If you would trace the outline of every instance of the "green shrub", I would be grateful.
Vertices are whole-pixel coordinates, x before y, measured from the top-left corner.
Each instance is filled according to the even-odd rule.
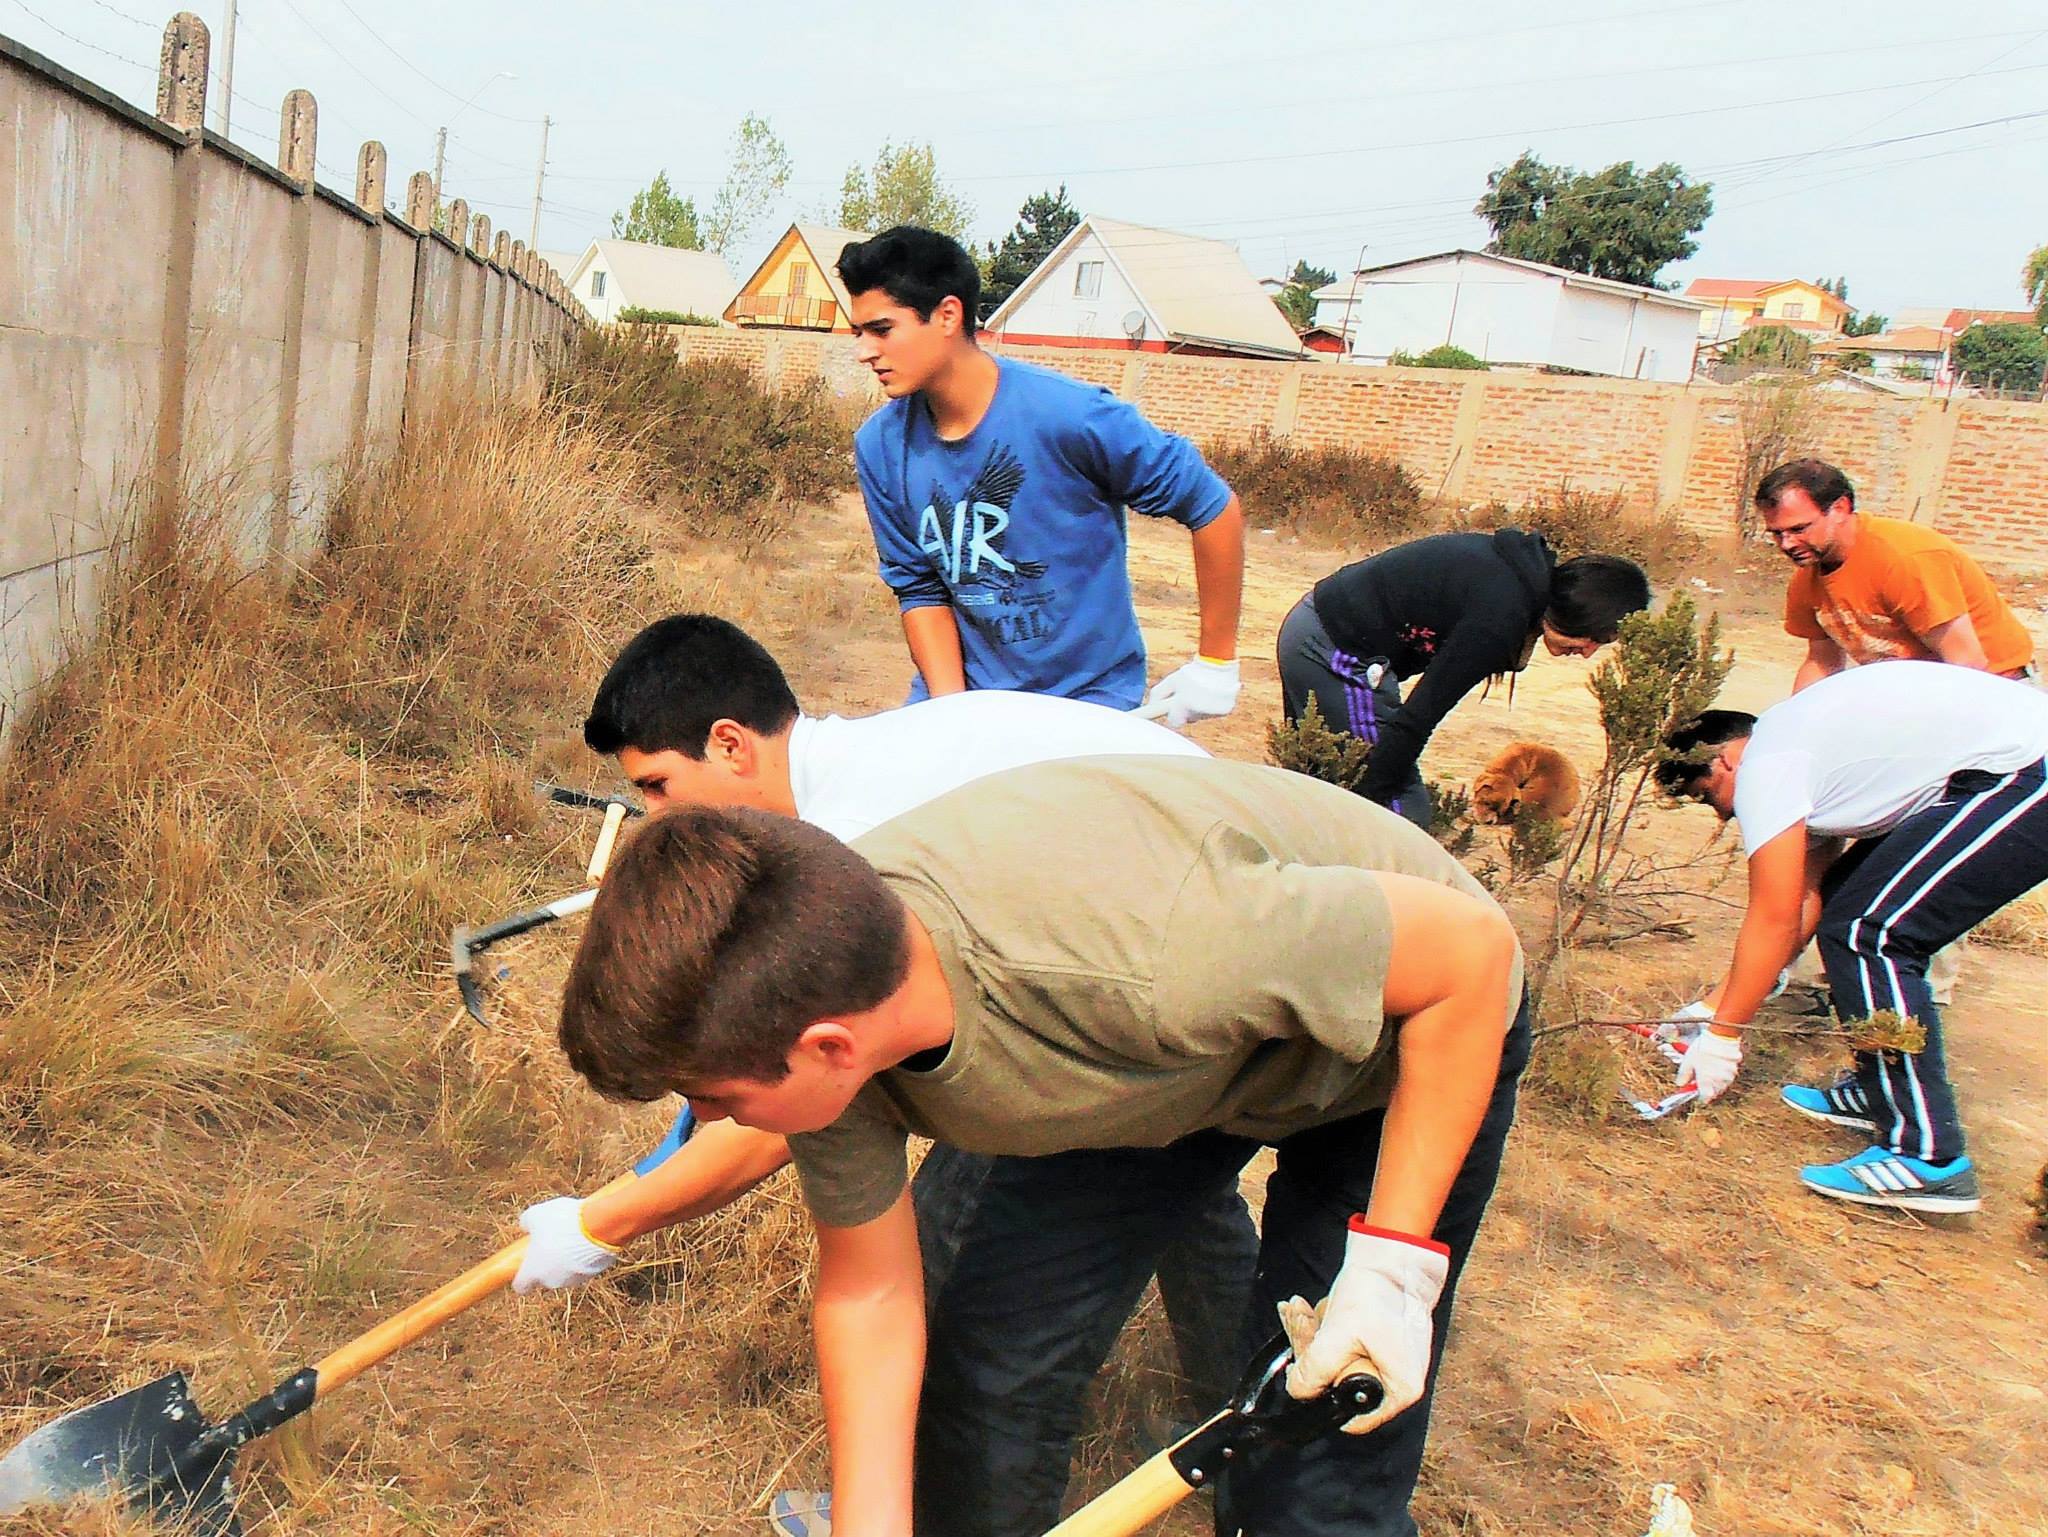
[[[1567,839],[1565,824],[1540,808],[1524,807],[1512,819],[1507,845],[1510,883],[1515,884],[1535,878],[1563,853]]]
[[[1316,699],[1311,696],[1299,721],[1291,725],[1282,720],[1268,726],[1269,759],[1274,765],[1356,792],[1363,782],[1371,745],[1348,731],[1332,730],[1325,724]]]
[[[1415,355],[1399,348],[1389,356],[1389,366],[1486,371],[1491,367],[1488,363],[1463,348],[1448,344],[1444,344]]]
[[[1420,485],[1395,458],[1339,446],[1303,447],[1261,429],[1248,437],[1209,443],[1204,450],[1209,463],[1237,492],[1251,526],[1286,530],[1312,539],[1345,544],[1384,543],[1421,525],[1426,515]]]
[[[1439,843],[1454,855],[1462,855],[1473,846],[1477,830],[1470,818],[1471,805],[1468,790],[1452,781],[1425,781],[1430,803],[1430,833]]]
[[[573,351],[549,379],[548,394],[577,423],[587,423],[613,434],[631,450],[629,479],[635,493],[674,511],[686,532],[757,550],[787,529],[791,506],[828,496],[853,484],[850,444],[855,420],[815,379],[785,391],[770,390],[744,364],[722,359],[679,360],[673,342],[660,332],[593,328],[582,332]]]
[[[619,310],[614,318],[620,324],[669,325],[682,325],[716,327],[721,323],[718,319],[691,312],[628,306]]]

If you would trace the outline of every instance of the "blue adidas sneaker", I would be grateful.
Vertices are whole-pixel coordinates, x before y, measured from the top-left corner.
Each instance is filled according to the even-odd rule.
[[[1825,1089],[1799,1085],[1786,1085],[1781,1090],[1781,1100],[1790,1108],[1813,1119],[1870,1134],[1876,1131],[1876,1123],[1871,1113],[1865,1092],[1857,1082],[1854,1073],[1845,1073]]]
[[[1801,1170],[1802,1184],[1819,1195],[1860,1204],[1931,1213],[1974,1213],[1982,1204],[1972,1162],[1966,1155],[1946,1164],[1934,1164],[1875,1146],[1837,1164],[1807,1166]]]

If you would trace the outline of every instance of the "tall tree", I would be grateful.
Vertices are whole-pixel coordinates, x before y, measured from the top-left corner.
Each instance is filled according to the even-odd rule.
[[[2030,303],[2035,306],[2037,319],[2048,326],[2048,243],[2031,251],[2022,267],[2022,282]]]
[[[1298,260],[1287,278],[1286,285],[1275,298],[1275,303],[1297,331],[1304,330],[1313,322],[1316,302],[1313,296],[1314,290],[1335,281],[1334,271],[1314,266],[1304,260]]]
[[[999,243],[989,242],[983,262],[981,318],[986,319],[1080,222],[1081,214],[1069,203],[1064,182],[1056,192],[1044,192],[1027,199],[1020,207],[1017,222]]]
[[[664,171],[659,172],[647,188],[635,193],[626,212],[615,212],[612,221],[612,237],[636,242],[688,249],[702,249],[703,242],[693,198],[676,198]]]
[[[1968,326],[1956,336],[1953,346],[1953,364],[1965,383],[2001,391],[2032,392],[2044,388],[2044,369],[2048,369],[2048,338],[2033,324],[1979,324]]]
[[[1617,162],[1594,174],[1548,165],[1528,151],[1488,176],[1486,191],[1474,209],[1494,230],[1488,250],[1631,284],[1651,285],[1665,265],[1694,255],[1699,247],[1693,238],[1713,212],[1711,184],[1689,182],[1681,168],[1670,161],[1639,172],[1632,161]]]
[[[793,168],[786,149],[765,118],[750,113],[744,115],[733,138],[729,168],[704,222],[704,246],[722,255],[745,240],[787,186]]]
[[[937,230],[958,239],[963,238],[973,217],[973,207],[946,186],[938,174],[932,146],[909,144],[899,147],[885,142],[870,168],[850,166],[844,177],[833,218],[842,228],[877,231],[899,224],[909,224]]]

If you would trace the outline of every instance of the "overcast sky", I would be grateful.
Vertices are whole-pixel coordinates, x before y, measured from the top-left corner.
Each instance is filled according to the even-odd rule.
[[[322,179],[350,190],[357,143],[374,135],[389,148],[394,203],[410,171],[431,168],[435,126],[452,121],[445,188],[525,237],[543,112],[553,117],[540,246],[581,247],[658,170],[706,205],[723,173],[730,134],[745,111],[767,115],[796,164],[785,205],[733,261],[741,276],[788,220],[824,209],[847,166],[890,140],[932,143],[943,175],[975,206],[977,240],[999,237],[1025,197],[1063,182],[1082,211],[1229,239],[1262,276],[1303,257],[1337,271],[1485,241],[1486,227],[1469,213],[1489,171],[1524,150],[1581,168],[1672,160],[1713,185],[1716,208],[1693,259],[1663,277],[1847,277],[1857,307],[2020,305],[2020,263],[2048,234],[2048,9],[2041,1],[1581,0],[1304,7],[1160,0],[892,0],[887,4],[568,4],[505,0],[240,0],[232,137],[272,158],[282,93],[304,85],[319,99]],[[140,104],[152,105],[161,13],[142,0],[0,0],[0,31]],[[198,7],[218,41],[226,0]]]

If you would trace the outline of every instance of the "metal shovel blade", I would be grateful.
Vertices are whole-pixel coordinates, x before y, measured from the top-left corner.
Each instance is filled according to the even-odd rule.
[[[115,1495],[198,1537],[239,1537],[231,1487],[232,1451],[210,1453],[196,1445],[208,1427],[182,1372],[174,1372],[128,1392],[73,1411],[30,1434],[0,1458],[0,1515],[39,1505],[53,1505],[84,1497]]]

